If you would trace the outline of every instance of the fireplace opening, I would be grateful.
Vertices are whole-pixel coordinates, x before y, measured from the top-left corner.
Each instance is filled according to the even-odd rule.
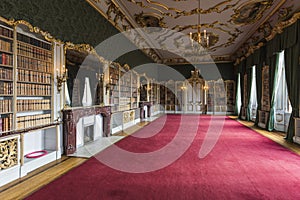
[[[84,143],[87,143],[93,141],[94,133],[94,126],[92,125],[90,126],[88,126],[84,127]]]

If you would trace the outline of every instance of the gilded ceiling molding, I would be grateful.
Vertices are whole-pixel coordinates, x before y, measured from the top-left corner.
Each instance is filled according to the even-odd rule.
[[[204,64],[221,63],[228,63],[232,62],[231,56],[229,55],[224,55],[220,56],[211,56],[205,57],[204,55],[202,59],[199,59],[194,62],[189,62],[183,58],[167,58],[163,60],[163,63],[167,65],[175,65],[192,64]]]
[[[227,22],[230,22],[239,25],[245,25],[254,23],[261,19],[263,15],[264,11],[265,11],[270,8],[273,4],[274,0],[252,0],[246,2],[236,9],[234,9],[234,13],[236,13],[231,16],[231,19]]]
[[[282,33],[285,28],[293,24],[299,19],[300,19],[300,12],[297,12],[288,20],[280,22],[276,25],[273,28],[270,35],[267,37],[265,37],[266,41],[270,41],[271,40],[278,34]],[[235,63],[233,64],[237,65],[244,59],[252,54],[254,50],[258,49],[264,45],[264,43],[262,42],[257,45],[250,46],[247,51],[247,53],[239,58],[237,58]]]
[[[127,0],[127,1],[137,5],[138,6],[142,8],[144,8],[151,9],[157,11],[162,15],[175,18],[175,19],[184,16],[189,16],[197,14],[204,14],[217,13],[221,13],[227,10],[236,6],[242,0],[239,0],[232,4],[228,5],[225,4],[227,4],[233,1],[234,0],[227,0],[219,3],[207,9],[199,9],[197,8],[190,11],[185,11],[181,10],[171,7],[169,7],[166,5],[156,1],[146,0],[149,4],[161,7],[164,11],[152,6],[145,5],[143,2],[138,2],[134,0]],[[176,13],[176,15],[174,15],[170,12],[165,12],[168,11],[172,11]],[[224,8],[220,8],[223,6],[225,6]],[[179,0],[173,0],[176,1],[181,1]],[[184,0],[180,0],[182,1]]]
[[[130,21],[117,4],[112,0],[107,0],[103,1],[99,0],[85,0],[93,7],[105,18],[117,29],[121,32],[130,30],[130,29],[134,28],[134,27]],[[104,2],[107,7],[107,11],[102,11],[97,5],[97,3],[101,3]],[[155,58],[156,58],[155,62],[160,62],[160,58],[156,52],[152,52],[152,54],[156,54]],[[147,56],[152,58],[153,57],[152,55],[148,55],[147,53],[148,52],[143,49],[141,49]],[[141,43],[141,39],[136,38],[136,43],[137,42]],[[139,46],[139,44],[135,43],[135,41],[131,41],[136,45]],[[142,36],[138,37],[141,38],[141,37]]]
[[[278,13],[279,13],[278,16],[278,20],[281,21],[286,21],[288,18],[293,9],[293,6],[289,6],[291,7],[282,8],[280,9]]]
[[[293,14],[293,17],[286,21],[281,22],[275,26],[274,27],[271,33],[267,38],[266,36],[266,40],[269,41],[273,39],[276,35],[282,33],[283,29],[284,29],[289,26],[293,24],[299,19],[300,19],[300,12]]]
[[[229,9],[234,7],[238,4],[239,4],[241,0],[239,0],[233,4],[227,5],[225,4],[229,4],[232,0],[228,0],[221,2],[212,7],[209,8],[205,10],[206,9],[198,8],[194,9],[190,11],[183,11],[177,12],[175,18],[178,18],[182,16],[189,16],[197,14],[204,14],[217,13],[221,13]],[[223,6],[226,5],[223,9],[220,8]]]
[[[244,33],[236,28],[235,27],[233,31],[231,30],[226,30],[223,28],[221,27],[226,27],[230,29],[229,25],[227,24],[222,23],[218,21],[216,21],[210,24],[201,24],[201,27],[203,27],[218,30],[227,34],[230,36],[225,43],[221,44],[220,44],[217,46],[211,46],[209,49],[209,50],[214,51],[218,48],[223,47],[227,47],[234,43],[239,34]],[[193,29],[197,30],[198,28],[198,24],[196,25],[176,26],[171,29],[173,30],[178,31],[182,31],[181,32],[188,29]],[[168,38],[172,37],[175,33],[172,33],[172,34],[161,36],[158,41],[160,45],[162,45],[164,41]],[[183,36],[176,38],[175,39],[174,43],[178,43],[178,41],[181,41]],[[213,44],[214,45],[218,42],[215,38],[215,40]]]
[[[142,27],[156,27],[167,28],[166,24],[163,20],[165,19],[162,17],[161,17],[155,13],[145,13],[141,12],[140,14],[134,14],[136,23]]]

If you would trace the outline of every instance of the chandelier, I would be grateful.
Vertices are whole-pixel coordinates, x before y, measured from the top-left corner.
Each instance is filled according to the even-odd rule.
[[[196,46],[201,47],[208,48],[210,45],[210,40],[209,35],[205,29],[202,34],[201,31],[201,23],[200,18],[201,14],[200,0],[198,2],[198,18],[197,33],[194,33],[190,32],[189,35],[192,46],[194,47],[194,41],[195,41],[199,44]]]

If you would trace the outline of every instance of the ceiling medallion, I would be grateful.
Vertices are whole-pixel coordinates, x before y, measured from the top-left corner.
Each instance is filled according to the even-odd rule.
[[[163,17],[161,17],[156,14],[149,13],[145,13],[141,12],[140,14],[135,14],[135,21],[142,27],[155,27],[166,28],[166,24],[163,21]]]
[[[237,9],[234,10],[235,14],[231,16],[233,18],[228,22],[231,22],[238,25],[244,25],[254,23],[258,21],[258,20],[262,18],[264,11],[271,7],[273,3],[273,0],[252,0],[254,1],[247,2],[241,6]]]

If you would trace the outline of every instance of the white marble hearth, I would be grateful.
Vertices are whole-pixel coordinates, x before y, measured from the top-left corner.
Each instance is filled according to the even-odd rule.
[[[73,154],[68,155],[68,156],[79,157],[89,158],[95,155],[106,148],[124,138],[126,136],[111,136],[109,137],[104,137],[95,141],[85,144],[85,145],[78,148],[77,149],[75,153]]]

